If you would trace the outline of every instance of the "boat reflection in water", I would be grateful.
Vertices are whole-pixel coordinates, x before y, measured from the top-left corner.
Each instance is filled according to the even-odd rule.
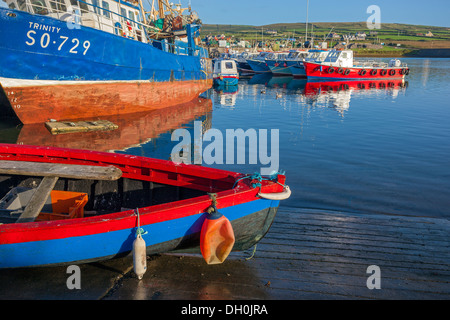
[[[403,80],[391,80],[375,80],[353,81],[308,81],[305,86],[303,94],[307,98],[306,103],[314,106],[317,104],[335,109],[342,115],[349,109],[351,96],[371,96],[379,94],[389,94],[394,98],[401,92],[405,91],[408,83]]]
[[[52,135],[43,124],[35,124],[23,125],[14,141],[7,142],[21,144],[71,148],[113,152],[126,150],[130,153],[139,153],[143,155],[167,160],[173,147],[178,141],[171,141],[171,130],[183,127],[189,129],[195,120],[202,121],[204,129],[211,125],[212,100],[199,97],[189,102],[174,106],[143,113],[139,113],[105,118],[101,120],[108,120],[118,125],[118,129],[109,131],[93,131]],[[144,147],[146,151],[128,150],[134,147]],[[11,134],[14,140],[15,135]]]
[[[214,87],[214,90],[216,94],[215,103],[218,106],[231,107],[231,109],[233,109],[236,103],[236,99],[239,91],[239,87],[238,85],[234,85],[228,86],[220,85]]]
[[[248,80],[244,86],[240,88],[244,95],[263,95],[269,97],[275,97],[282,102],[289,96],[294,98],[298,103],[316,107],[328,107],[334,109],[343,115],[345,111],[349,109],[351,97],[367,97],[380,94],[392,96],[394,98],[400,93],[406,90],[408,83],[406,80],[399,79],[348,81],[331,81],[299,79],[291,77],[274,77],[268,74],[258,74]]]

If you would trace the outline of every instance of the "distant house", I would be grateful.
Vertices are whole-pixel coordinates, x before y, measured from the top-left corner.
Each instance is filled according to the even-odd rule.
[[[332,32],[334,33],[330,33],[328,36],[334,39],[339,39],[340,37],[340,35],[336,33]]]
[[[424,34],[422,33],[416,33],[416,36],[424,36]]]
[[[350,34],[345,34],[341,36],[341,39],[345,41],[356,40],[356,37],[354,35]]]
[[[266,31],[266,33],[272,35],[273,36],[277,35],[277,31],[275,30],[270,30]]]
[[[355,35],[355,39],[358,40],[365,40],[367,35],[366,34],[365,32],[357,32]]]
[[[427,37],[433,37],[434,35],[430,32],[432,31],[428,31],[428,33],[424,35]]]

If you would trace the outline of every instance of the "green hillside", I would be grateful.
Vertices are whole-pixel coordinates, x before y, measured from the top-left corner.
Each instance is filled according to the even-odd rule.
[[[323,22],[319,23],[308,23],[308,37],[314,36],[320,42],[331,31],[340,35],[359,32],[365,32],[368,36],[368,39],[379,40],[382,42],[397,41],[450,41],[450,28],[440,27],[402,24],[390,23],[382,24],[381,29],[371,30],[367,28],[366,22],[352,22],[330,23]],[[242,25],[218,25],[204,24],[202,30],[202,36],[211,35],[219,35],[223,34],[228,37],[233,36],[238,39],[243,40],[259,40],[263,37],[268,40],[271,38],[294,37],[299,38],[305,36],[306,23],[278,23],[260,26]],[[376,31],[377,34],[369,36],[370,31]],[[433,33],[432,37],[424,36],[429,32]],[[269,31],[276,31],[276,35],[272,35]]]

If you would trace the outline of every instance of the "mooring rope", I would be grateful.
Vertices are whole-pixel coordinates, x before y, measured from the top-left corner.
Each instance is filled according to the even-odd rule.
[[[267,178],[262,177],[260,173],[255,172],[253,175],[249,175],[242,177],[235,181],[233,188],[233,190],[238,183],[238,182],[244,179],[246,179],[257,180],[259,182],[253,183],[252,184],[252,188],[261,187],[261,182],[264,180],[270,180],[274,181],[284,187],[286,185],[281,184],[278,180],[278,176],[279,174],[283,175],[286,173],[283,171],[279,171],[281,172],[276,172],[272,174]]]
[[[255,244],[251,255],[250,257],[245,258],[246,261],[251,260],[253,258],[256,251],[257,244]]]
[[[140,214],[138,208],[136,208],[137,217],[138,227],[137,226],[136,234],[141,236],[147,234],[148,232],[144,230],[144,229],[140,227]]]
[[[217,198],[216,200],[217,194],[215,193],[208,193],[208,196],[211,198],[212,202],[211,206],[208,208],[207,212],[210,214],[214,212],[217,212]]]

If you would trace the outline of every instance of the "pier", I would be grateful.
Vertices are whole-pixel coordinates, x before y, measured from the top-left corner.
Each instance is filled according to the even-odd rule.
[[[170,254],[148,257],[148,269],[141,282],[134,276],[131,257],[103,262],[81,265],[81,289],[69,290],[65,284],[69,275],[64,267],[0,270],[0,299],[64,299],[145,300],[311,300],[370,300],[374,299],[431,300],[446,300],[450,298],[450,242],[449,238],[450,222],[444,218],[430,218],[376,214],[359,214],[281,207],[269,232],[256,247],[243,252],[232,253],[222,265],[207,265],[200,255],[176,255]],[[373,272],[368,272],[368,266],[379,266],[380,289],[367,287]]]

